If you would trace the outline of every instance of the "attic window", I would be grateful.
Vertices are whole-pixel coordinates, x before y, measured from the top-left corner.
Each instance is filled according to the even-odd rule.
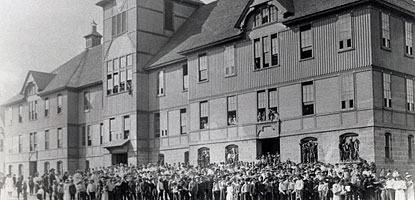
[[[26,89],[28,97],[29,96],[38,94],[37,93],[37,89],[36,85],[35,85],[32,83],[30,83],[27,88],[28,89]]]
[[[255,16],[254,21],[254,27],[256,27],[270,23],[275,22],[278,20],[278,15],[277,8],[274,6],[269,6],[267,7],[266,7],[259,9]]]

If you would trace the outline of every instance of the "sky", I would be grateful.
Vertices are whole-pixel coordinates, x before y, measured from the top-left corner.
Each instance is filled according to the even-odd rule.
[[[85,49],[85,41],[84,36],[90,32],[92,19],[96,21],[98,25],[98,29],[102,34],[102,8],[95,5],[98,0],[1,0],[0,15],[0,104],[5,102],[11,97],[17,94],[20,90],[29,70],[50,72],[81,52]],[[215,0],[201,0],[207,3],[211,2]]]

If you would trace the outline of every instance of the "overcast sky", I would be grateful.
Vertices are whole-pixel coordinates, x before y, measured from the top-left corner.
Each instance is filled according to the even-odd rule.
[[[31,70],[49,72],[61,65],[85,49],[85,41],[83,36],[89,33],[92,20],[96,21],[102,34],[102,8],[95,5],[98,0],[1,0],[0,15],[0,103],[4,103],[9,98],[17,93],[21,88],[28,71]],[[201,0],[207,3],[215,0]]]

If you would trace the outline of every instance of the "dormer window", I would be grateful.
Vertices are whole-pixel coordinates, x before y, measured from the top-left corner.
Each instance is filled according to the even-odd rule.
[[[278,20],[278,15],[277,8],[274,6],[270,6],[259,9],[259,10],[255,16],[254,21],[254,27],[256,27],[270,23],[275,22]]]
[[[28,96],[36,95],[37,93],[37,89],[36,85],[35,85],[32,83],[31,83],[27,86],[26,93]]]

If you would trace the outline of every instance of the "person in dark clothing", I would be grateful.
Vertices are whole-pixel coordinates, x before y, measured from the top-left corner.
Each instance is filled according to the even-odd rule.
[[[128,199],[131,200],[136,200],[136,182],[135,184],[134,180],[130,180],[128,183]]]
[[[34,184],[33,177],[31,176],[29,176],[29,184],[28,182],[29,188],[29,194],[32,195],[33,195],[34,189]]]
[[[73,200],[75,200],[76,191],[76,187],[72,179],[71,182],[69,186],[70,199]]]
[[[20,199],[20,195],[22,192],[22,186],[23,180],[23,176],[21,175],[18,179],[15,186],[16,186],[17,192],[17,198]]]

